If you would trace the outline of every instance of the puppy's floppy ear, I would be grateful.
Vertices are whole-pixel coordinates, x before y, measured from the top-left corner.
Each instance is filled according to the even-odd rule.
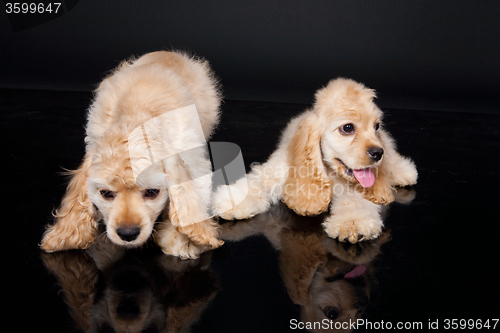
[[[285,182],[282,201],[290,208],[300,215],[308,216],[313,215],[317,215],[327,210],[332,194],[332,180],[328,177],[322,160],[320,144],[321,134],[319,120],[311,116],[301,120],[293,137],[288,147],[289,162],[290,166],[288,176]]]
[[[323,234],[292,231],[284,228],[280,235],[281,246],[282,246],[279,258],[279,265],[284,283],[290,297],[295,304],[306,305],[309,301],[310,287],[317,269],[328,263],[327,253],[323,241]]]
[[[66,193],[62,201],[61,207],[55,212],[54,216],[56,220],[55,224],[48,227],[44,235],[40,247],[47,252],[52,252],[73,249],[85,249],[93,243],[95,234],[97,228],[97,224],[94,218],[94,206],[87,194],[87,179],[89,170],[92,163],[91,158],[87,155],[80,167],[76,170],[69,173],[73,176],[68,185]]]
[[[99,272],[94,261],[89,255],[82,251],[70,251],[51,254],[42,253],[41,257],[45,266],[57,279],[59,285],[60,285],[64,295],[64,300],[68,307],[71,316],[82,330],[87,332],[89,328],[89,315],[90,309],[94,301]]]

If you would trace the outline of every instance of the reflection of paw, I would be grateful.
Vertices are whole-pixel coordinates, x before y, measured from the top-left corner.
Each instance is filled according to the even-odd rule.
[[[383,223],[378,216],[374,218],[373,216],[357,216],[355,214],[338,214],[330,216],[323,224],[325,230],[330,237],[334,239],[337,238],[341,242],[348,241],[353,244],[363,240],[369,240],[378,237],[381,231]]]
[[[247,237],[253,230],[251,223],[244,221],[239,223],[233,222],[228,222],[221,225],[221,238],[225,240],[234,241],[239,241]]]
[[[221,225],[221,238],[225,240],[235,242],[240,241],[250,236],[262,233],[265,226],[255,218],[248,221],[241,221],[227,222]]]
[[[381,205],[386,205],[394,201],[395,199],[392,187],[384,181],[380,182],[376,181],[374,185],[370,188],[366,188],[364,192],[364,198],[376,204]]]
[[[379,253],[381,245],[387,242],[391,239],[390,231],[384,228],[378,238],[353,244],[342,242],[328,238],[324,243],[327,250],[336,257],[344,261],[358,265],[370,263]]]
[[[158,260],[158,262],[164,270],[170,271],[181,272],[191,268],[199,265],[201,258],[188,258],[186,257],[182,258],[177,255],[175,257],[173,254],[163,252],[168,255],[161,256]],[[184,260],[186,259],[192,259],[190,260]]]
[[[205,246],[210,249],[215,249],[219,247],[225,243],[223,241],[218,239],[219,235],[219,224],[211,219],[207,220],[203,221],[182,227],[177,227],[177,230],[181,233],[189,237],[193,241],[200,245]]]

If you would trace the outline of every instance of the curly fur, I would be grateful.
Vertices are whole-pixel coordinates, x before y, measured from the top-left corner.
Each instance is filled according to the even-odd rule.
[[[311,215],[316,215],[327,210],[331,197],[331,190],[332,182],[321,165],[316,162],[321,159],[321,152],[320,147],[317,143],[321,140],[321,134],[314,122],[318,120],[312,117],[303,119],[298,124],[297,129],[288,146],[289,163],[295,167],[289,169],[289,173],[284,185],[283,200],[287,205],[295,210],[298,214],[306,216]],[[305,193],[310,193],[313,191],[318,194],[314,196],[302,195]],[[305,178],[303,174],[307,175]]]
[[[151,235],[156,221],[161,216],[166,227],[160,227],[155,238],[162,247],[164,252],[185,258],[196,258],[203,251],[220,246],[223,242],[218,239],[218,227],[208,214],[211,190],[211,165],[204,148],[194,149],[188,144],[195,141],[197,133],[187,118],[182,115],[166,119],[162,114],[195,104],[205,140],[208,140],[219,120],[219,109],[221,100],[218,84],[206,61],[177,52],[153,52],[139,58],[121,63],[114,72],[101,82],[89,111],[86,129],[86,155],[80,167],[71,173],[71,179],[60,207],[55,214],[55,224],[49,226],[41,241],[41,248],[47,252],[86,248],[93,243],[97,221],[102,220],[106,225],[109,239],[120,246],[135,247],[144,244]],[[154,121],[154,128],[161,137],[152,137],[146,142],[155,155],[162,149],[173,152],[170,156],[146,169],[138,179],[134,177],[129,147],[139,147],[140,143],[132,134],[135,129],[139,128],[149,121]],[[141,228],[136,240],[124,240],[117,232],[121,228]],[[160,190],[155,198],[144,195],[148,189]],[[102,190],[113,192],[113,198],[102,197]]]
[[[380,233],[383,225],[380,215],[380,206],[394,201],[394,186],[414,185],[417,180],[417,172],[413,162],[397,153],[394,141],[382,125],[383,112],[374,104],[375,92],[361,84],[349,79],[340,78],[331,81],[316,93],[313,107],[290,121],[283,133],[277,148],[265,163],[254,168],[246,177],[248,185],[248,196],[237,205],[233,206],[227,193],[241,193],[240,187],[246,184],[242,179],[230,186],[230,192],[223,186],[217,189],[212,201],[214,213],[225,219],[245,219],[268,210],[270,205],[281,200],[297,213],[301,215],[317,215],[330,209],[330,215],[322,225],[330,237],[354,242],[376,238]],[[374,185],[364,188],[354,176],[353,170],[372,170],[375,178]],[[383,149],[382,157],[375,161],[368,151],[372,148]],[[348,134],[342,131],[345,124],[353,124],[355,131]]]

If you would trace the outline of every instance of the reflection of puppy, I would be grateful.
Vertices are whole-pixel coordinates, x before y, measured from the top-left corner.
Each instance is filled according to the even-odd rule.
[[[42,258],[46,267],[56,276],[61,287],[71,314],[79,328],[87,332],[178,332],[191,326],[199,317],[208,303],[214,298],[220,287],[218,277],[209,269],[210,253],[203,254],[200,258],[194,261],[183,261],[178,258],[164,255],[155,246],[141,251],[123,249],[112,244],[104,237],[100,237],[98,242],[85,251],[60,252],[52,254],[42,253]]]
[[[247,221],[229,222],[222,224],[222,238],[227,241],[239,241],[247,237],[258,234],[262,234],[280,251],[279,262],[283,280],[292,301],[301,306],[301,322],[318,323],[319,329],[314,331],[321,331],[323,320],[330,324],[330,320],[341,323],[360,318],[369,301],[371,277],[373,270],[371,263],[380,252],[380,246],[390,239],[389,231],[384,230],[379,238],[369,241],[355,244],[341,243],[328,237],[322,230],[321,224],[326,215],[314,217],[302,217],[292,212],[283,204],[274,205],[267,213],[259,215]]]
[[[193,149],[193,141],[208,140],[219,119],[220,98],[216,82],[207,62],[175,52],[153,52],[145,55],[134,61],[124,62],[100,84],[88,116],[85,158],[80,167],[69,173],[72,177],[61,205],[55,214],[56,223],[49,227],[42,240],[41,247],[46,252],[87,248],[94,240],[97,221],[103,220],[107,227],[107,236],[116,244],[134,248],[145,243],[151,236],[155,222],[160,215],[165,221],[157,227],[156,240],[164,252],[185,258],[195,258],[205,250],[222,245],[217,238],[217,225],[208,214],[211,189],[210,162],[206,157],[203,149]],[[151,163],[165,152],[169,156],[142,173],[140,181],[134,177],[130,147],[149,153]],[[167,118],[170,112],[195,104],[199,119],[191,119],[191,113],[179,113]],[[149,121],[159,135],[147,137],[144,125]],[[138,163],[148,159],[143,157]]]
[[[417,171],[412,161],[399,155],[395,149],[395,143],[382,126],[382,112],[373,102],[375,95],[374,91],[354,81],[346,79],[332,80],[326,87],[316,92],[314,107],[291,121],[284,132],[278,147],[265,164],[256,166],[244,179],[238,180],[233,186],[220,186],[213,198],[213,211],[225,219],[243,219],[268,210],[271,203],[281,200],[297,213],[301,215],[315,215],[327,211],[331,201],[331,216],[322,224],[329,236],[343,241],[347,239],[352,243],[377,237],[382,230],[382,221],[379,215],[380,205],[394,201],[393,186],[403,186],[415,184],[417,180]],[[242,200],[248,183],[248,194],[242,202],[233,207],[232,202]]]
[[[342,327],[340,323],[348,323],[360,318],[369,301],[371,277],[373,270],[371,262],[379,252],[380,245],[386,242],[390,237],[388,232],[384,230],[378,239],[359,244],[353,244],[346,247],[342,244],[316,233],[304,233],[289,231],[282,234],[281,240],[282,248],[280,258],[280,266],[285,285],[293,302],[301,306],[301,322],[322,323],[328,322],[328,331],[338,323],[338,328]],[[321,332],[323,327],[319,326],[312,331]],[[354,256],[348,252],[355,252]]]

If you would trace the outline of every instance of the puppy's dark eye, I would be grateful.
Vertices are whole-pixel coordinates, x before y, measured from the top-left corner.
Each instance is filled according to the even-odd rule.
[[[144,197],[148,199],[153,199],[157,197],[160,191],[159,189],[147,189],[144,194]]]
[[[103,198],[107,200],[111,200],[114,199],[115,195],[115,193],[111,191],[107,190],[100,190],[100,193]]]
[[[333,320],[337,319],[340,313],[339,313],[338,309],[336,309],[332,307],[327,307],[324,309],[324,313],[326,317],[332,320]]]
[[[380,123],[376,123],[375,126],[375,131],[377,131],[380,127]]]
[[[349,135],[354,133],[354,125],[350,123],[344,125],[339,128],[340,133],[344,135]]]

